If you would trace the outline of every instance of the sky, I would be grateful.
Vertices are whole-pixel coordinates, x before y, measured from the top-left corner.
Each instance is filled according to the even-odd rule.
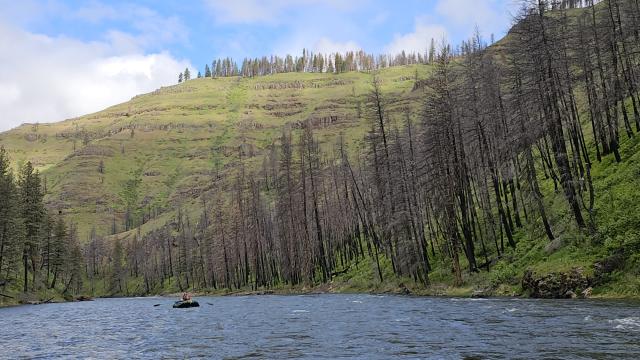
[[[322,53],[342,52],[361,49],[374,54],[424,51],[431,38],[445,38],[454,45],[471,36],[476,26],[487,40],[493,33],[498,40],[510,28],[516,0],[198,0],[190,1],[168,0],[111,1],[99,0],[0,0],[0,132],[25,123],[58,121],[94,112],[128,100],[133,96],[176,83],[178,73],[188,67],[195,73],[216,58],[230,56],[237,59],[267,55],[301,54],[303,48]]]

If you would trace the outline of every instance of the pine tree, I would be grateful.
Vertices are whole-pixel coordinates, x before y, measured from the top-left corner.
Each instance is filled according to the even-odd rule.
[[[67,228],[62,216],[59,214],[54,228],[54,232],[50,248],[49,255],[50,256],[49,263],[52,270],[53,277],[50,288],[54,289],[59,276],[63,268],[64,262],[66,255],[66,245],[68,233]]]
[[[182,83],[183,81],[183,73],[181,72],[178,77],[178,83]]]
[[[31,264],[32,280],[32,289],[35,290],[35,285],[36,275],[38,268],[37,263],[43,223],[46,214],[43,203],[43,197],[40,178],[38,171],[33,168],[31,162],[27,162],[22,168],[20,174],[19,183],[21,199],[22,215],[24,221],[25,233],[25,239],[23,249],[23,258],[24,284],[23,289],[26,293],[28,289],[28,274],[29,270],[28,266],[29,260]]]
[[[342,56],[338,53],[335,54],[335,59],[334,63],[335,71],[336,73],[340,73],[344,71],[343,67],[344,67]]]
[[[53,238],[54,226],[54,220],[50,214],[46,211],[44,223],[42,229],[42,239],[41,254],[42,260],[40,265],[40,269],[46,268],[46,281],[43,282],[47,288],[50,281],[51,273],[51,254]]]
[[[191,75],[189,69],[187,68],[185,68],[184,75],[184,80],[185,82],[191,79]]]
[[[65,286],[64,292],[71,290],[74,294],[78,294],[82,288],[82,273],[84,261],[81,248],[77,236],[77,228],[75,224],[71,224],[64,244],[65,249],[64,266],[65,273],[67,278]]]
[[[123,271],[123,248],[121,243],[119,239],[115,240],[111,261],[112,267],[111,271],[109,285],[109,293],[114,294],[122,293]]]
[[[433,64],[435,62],[436,54],[436,48],[435,41],[432,37],[429,48],[428,61],[429,64]]]
[[[0,147],[0,282],[5,282],[12,277],[19,258],[22,245],[23,237],[22,224],[20,214],[18,193],[13,174],[10,169],[10,164],[9,159],[4,147]]]
[[[214,73],[214,77],[218,77],[222,76],[222,65],[220,60],[216,61],[214,61],[214,65],[216,66],[212,67],[215,69]]]
[[[208,78],[212,77],[211,69],[210,69],[208,64],[206,64],[205,67],[205,72],[204,76]]]

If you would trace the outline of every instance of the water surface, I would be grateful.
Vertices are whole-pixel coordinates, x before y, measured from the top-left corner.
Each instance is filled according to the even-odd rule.
[[[0,309],[0,358],[127,358],[172,359],[176,358],[273,359],[297,358],[320,359],[358,358],[363,359],[413,358],[454,359],[470,358],[485,359],[513,358],[582,359],[640,359],[640,304],[631,302],[603,301],[557,301],[514,299],[468,299],[362,295],[314,295],[296,296],[200,297],[201,308],[173,309],[170,298],[143,298],[101,299],[91,302],[24,306]]]

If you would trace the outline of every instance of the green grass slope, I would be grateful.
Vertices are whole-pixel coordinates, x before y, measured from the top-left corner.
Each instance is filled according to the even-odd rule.
[[[211,188],[216,171],[234,173],[241,160],[255,171],[261,166],[264,153],[277,141],[284,128],[298,128],[301,121],[311,120],[323,147],[331,146],[342,133],[353,151],[360,145],[368,129],[367,121],[358,115],[357,108],[371,88],[372,74],[352,72],[343,74],[290,73],[254,78],[197,79],[142,95],[97,113],[53,124],[27,124],[0,135],[0,145],[6,146],[15,165],[31,160],[46,178],[48,207],[55,211],[61,210],[68,220],[77,224],[83,242],[94,226],[99,235],[110,235],[115,220],[117,238],[127,238],[137,230],[123,231],[127,195],[122,191],[132,183],[135,204],[140,216],[151,217],[139,230],[144,233],[164,225],[179,208],[197,219],[203,195]],[[381,259],[384,281],[379,283],[375,261],[367,259],[353,265],[318,290],[362,292],[397,292],[406,289],[418,294],[470,295],[476,289],[490,289],[490,294],[503,295],[521,294],[522,275],[529,270],[541,274],[565,272],[578,266],[590,277],[596,272],[595,265],[624,252],[624,260],[614,266],[607,279],[594,288],[593,294],[602,297],[640,297],[640,163],[640,139],[621,137],[622,163],[616,163],[610,155],[597,163],[592,150],[592,175],[596,198],[592,217],[596,226],[593,232],[577,230],[562,193],[554,190],[552,181],[538,174],[552,227],[558,238],[552,242],[547,241],[539,220],[529,221],[515,233],[517,249],[508,248],[500,259],[491,264],[491,272],[465,273],[463,286],[455,288],[449,261],[441,258],[434,259],[430,287],[426,290],[411,279],[394,277],[389,259]],[[379,73],[392,119],[402,120],[404,107],[418,111],[421,101],[420,91],[412,91],[416,77],[425,78],[431,73],[429,65],[386,68]],[[140,279],[130,278],[127,289],[141,288]],[[509,40],[508,36],[491,47],[498,52]],[[585,98],[578,88],[577,99],[584,111]],[[159,294],[174,292],[177,288],[156,289]],[[282,292],[310,290],[297,288],[281,288]],[[581,119],[588,122],[588,115],[582,112]],[[102,161],[105,172],[98,171]],[[587,139],[592,139],[587,126]],[[571,10],[569,16],[581,10]],[[104,293],[98,287],[96,295]]]
[[[7,148],[15,166],[29,160],[41,171],[46,181],[46,203],[54,212],[61,211],[68,220],[78,224],[81,241],[85,241],[94,226],[98,235],[111,235],[115,218],[116,233],[122,233],[128,195],[122,194],[126,184],[135,184],[133,201],[139,209],[137,217],[154,218],[142,227],[145,232],[164,223],[164,219],[179,207],[195,212],[199,202],[197,198],[211,186],[211,178],[216,171],[232,171],[242,157],[250,167],[257,168],[262,162],[262,153],[276,142],[285,127],[297,128],[302,121],[311,120],[322,142],[333,144],[338,134],[343,134],[349,143],[360,142],[367,128],[365,120],[357,116],[357,104],[370,89],[372,74],[351,72],[337,75],[330,74],[292,73],[253,78],[238,78],[197,79],[142,95],[97,113],[53,124],[26,124],[0,135],[0,146]],[[429,70],[428,66],[391,67],[380,72],[383,89],[389,99],[411,99],[415,76],[425,77]],[[399,111],[404,106],[416,106],[412,101],[403,100],[392,105],[390,109]],[[99,171],[101,161],[104,165],[104,172]]]

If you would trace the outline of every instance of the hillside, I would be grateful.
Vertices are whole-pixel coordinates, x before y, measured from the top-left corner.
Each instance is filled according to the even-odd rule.
[[[141,295],[192,290],[206,292],[275,291],[364,291],[468,295],[522,295],[547,298],[603,296],[636,298],[640,293],[640,197],[640,97],[638,92],[640,12],[634,2],[622,0],[566,9],[555,3],[523,12],[507,37],[490,46],[475,38],[457,47],[443,46],[432,63],[384,68],[374,73],[288,73],[265,76],[194,79],[144,95],[97,113],[55,124],[25,125],[0,135],[0,142],[8,151],[15,168],[30,160],[43,173],[46,208],[78,226],[85,272],[78,288],[95,295]],[[36,270],[39,253],[30,260]]]
[[[211,187],[212,178],[218,171],[229,172],[237,165],[240,155],[257,170],[261,164],[264,151],[277,142],[284,128],[297,129],[306,120],[312,121],[322,142],[333,142],[338,134],[344,134],[348,142],[360,142],[367,128],[366,122],[357,113],[358,104],[369,89],[372,78],[371,74],[353,72],[342,74],[321,74],[295,73],[253,78],[232,77],[194,80],[135,97],[130,101],[93,114],[52,124],[26,124],[0,135],[0,144],[6,147],[15,165],[30,160],[46,180],[46,205],[54,211],[61,211],[68,220],[78,225],[81,240],[86,242],[93,226],[99,236],[110,235],[121,232],[125,230],[126,202],[122,195],[126,182],[133,179],[140,178],[135,224],[172,213],[177,207],[199,207],[198,196]],[[391,97],[404,100],[394,105],[393,111],[402,106],[416,106],[411,100],[415,76],[424,77],[429,70],[427,65],[386,68],[380,74],[385,92]],[[101,161],[105,171],[99,170]]]

